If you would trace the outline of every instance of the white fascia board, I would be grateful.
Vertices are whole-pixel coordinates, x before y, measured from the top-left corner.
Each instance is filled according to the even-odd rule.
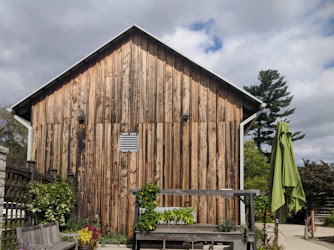
[[[12,109],[32,96],[59,78],[63,75],[70,71],[93,55],[97,53],[103,48],[121,36],[129,30],[134,27],[140,30],[153,38],[162,44],[180,55],[191,62],[197,65],[209,73],[224,81],[230,85],[234,88],[246,95],[257,102],[262,105],[263,102],[243,89],[241,88],[229,81],[217,74],[207,69],[198,63],[195,62],[178,51],[172,47],[163,42],[159,39],[147,31],[135,24],[134,24],[129,27],[121,32],[117,35],[99,47],[91,53],[81,59],[49,81],[36,90],[31,93],[10,107],[12,108]]]

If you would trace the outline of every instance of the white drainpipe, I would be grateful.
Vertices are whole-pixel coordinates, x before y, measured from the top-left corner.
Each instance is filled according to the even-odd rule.
[[[33,129],[30,122],[21,117],[17,115],[13,115],[14,118],[20,123],[28,129],[28,134],[27,151],[27,161],[31,161],[32,157],[32,149],[33,133]],[[12,109],[10,108],[6,110],[9,112],[12,113]]]
[[[249,117],[245,120],[240,123],[240,160],[239,158],[240,166],[240,190],[244,190],[244,141],[243,143],[244,137],[248,132],[251,126],[255,121],[258,116],[262,113],[264,108],[266,105],[266,103],[262,103],[261,106],[261,110],[260,110]],[[246,223],[245,216],[245,205],[241,200],[240,203],[240,223],[241,225]],[[246,131],[244,131],[244,126],[250,122],[251,120],[251,123]],[[246,197],[241,197],[244,198]]]

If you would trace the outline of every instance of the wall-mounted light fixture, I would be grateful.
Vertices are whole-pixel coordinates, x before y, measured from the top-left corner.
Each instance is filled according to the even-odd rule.
[[[184,113],[183,116],[183,120],[185,121],[189,120],[190,116],[190,114],[188,113]]]
[[[82,114],[80,115],[79,116],[79,124],[83,124],[85,120],[85,116],[86,115]]]

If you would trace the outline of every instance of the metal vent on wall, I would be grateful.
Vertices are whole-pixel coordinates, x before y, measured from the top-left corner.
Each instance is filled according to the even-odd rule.
[[[123,152],[138,152],[139,150],[139,137],[137,133],[122,133],[120,137],[120,151]]]

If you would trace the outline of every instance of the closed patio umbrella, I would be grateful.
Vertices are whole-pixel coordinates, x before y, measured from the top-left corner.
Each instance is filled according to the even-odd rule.
[[[271,211],[274,212],[285,204],[290,212],[293,208],[296,214],[305,204],[306,200],[301,181],[295,161],[292,143],[292,134],[287,122],[281,122],[277,124],[276,133],[272,146],[271,161],[269,187],[270,188],[269,197]]]

